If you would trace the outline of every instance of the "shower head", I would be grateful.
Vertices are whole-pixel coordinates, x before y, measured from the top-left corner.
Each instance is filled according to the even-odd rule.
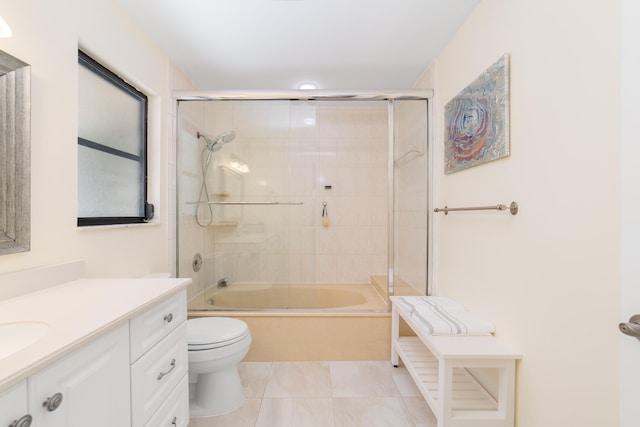
[[[208,149],[212,152],[219,151],[223,145],[233,141],[236,135],[235,131],[231,130],[220,133],[213,139],[197,131],[197,137],[204,139]]]

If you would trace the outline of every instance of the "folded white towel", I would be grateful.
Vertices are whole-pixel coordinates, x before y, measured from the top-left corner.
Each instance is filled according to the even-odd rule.
[[[433,297],[401,297],[399,301],[403,308],[411,317],[425,334],[436,335],[491,335],[495,330],[494,325],[469,313],[463,306],[450,299]]]
[[[417,308],[434,310],[435,309],[458,309],[465,310],[464,306],[446,297],[426,296],[411,296],[409,297],[400,297],[399,301],[409,313],[413,313]]]

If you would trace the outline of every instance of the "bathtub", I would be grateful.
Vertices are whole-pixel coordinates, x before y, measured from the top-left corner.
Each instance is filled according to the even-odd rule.
[[[226,287],[213,287],[204,293],[204,308],[208,310],[308,310],[338,310],[359,311],[363,310],[386,311],[386,304],[375,288],[368,284],[290,284],[256,285],[233,284]]]
[[[189,317],[221,316],[237,318],[246,322],[252,334],[253,341],[245,361],[298,361],[339,360],[390,360],[391,323],[386,304],[375,287],[369,284],[289,285],[252,285],[232,284],[225,288],[214,287],[189,302]]]

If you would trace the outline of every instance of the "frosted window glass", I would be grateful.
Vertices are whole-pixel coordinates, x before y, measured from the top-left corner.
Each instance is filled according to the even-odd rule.
[[[88,69],[82,66],[79,69],[79,84],[81,89],[79,93],[79,137],[135,155],[141,156],[142,140],[141,124],[144,111],[142,102]]]
[[[144,200],[144,192],[141,184],[140,173],[140,166],[138,162],[127,159],[82,146],[78,146],[79,177],[78,182],[78,217],[139,217],[145,214],[141,210]]]
[[[78,207],[77,212],[79,225],[98,225],[143,222],[149,219],[145,217],[146,211],[146,118],[147,97],[125,81],[84,54],[79,51],[78,130]]]

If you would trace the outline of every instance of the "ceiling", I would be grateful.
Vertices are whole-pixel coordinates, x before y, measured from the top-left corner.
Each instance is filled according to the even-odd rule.
[[[408,89],[412,86],[481,0],[172,0],[116,0],[144,31],[150,35],[180,69],[184,71],[199,88],[205,90],[296,90],[301,82],[313,82],[322,90]]]

